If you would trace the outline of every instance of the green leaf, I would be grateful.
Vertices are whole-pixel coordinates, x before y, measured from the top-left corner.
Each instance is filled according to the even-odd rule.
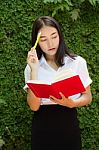
[[[66,9],[68,12],[70,10],[70,6],[66,3],[62,4],[59,4],[57,7],[56,6],[52,14],[53,17],[56,15],[59,10],[64,11]]]
[[[72,20],[74,21],[77,20],[77,19],[79,16],[80,9],[75,9],[70,12]]]
[[[43,0],[44,3],[55,3],[55,4],[59,2],[60,3],[63,1],[61,0]]]
[[[1,104],[6,105],[7,104],[4,99],[1,99],[0,97],[0,106]]]
[[[88,1],[92,4],[90,5],[96,6],[96,3],[99,3],[99,0],[90,0]]]
[[[0,137],[0,148],[5,144],[4,140]]]
[[[73,5],[70,0],[65,0],[65,1],[69,6],[73,6]]]

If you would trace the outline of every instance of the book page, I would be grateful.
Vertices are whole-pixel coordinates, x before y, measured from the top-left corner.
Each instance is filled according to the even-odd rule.
[[[28,80],[27,83],[41,84],[43,84],[52,85],[50,84],[52,83],[66,79],[76,75],[76,73],[73,73],[75,72],[71,69],[64,69],[62,70],[56,73],[58,74],[54,77],[51,83],[50,82],[45,81],[41,80]]]
[[[28,80],[27,83],[31,83],[38,84],[46,84],[50,85],[50,83],[46,81],[38,80]]]
[[[65,69],[59,72],[58,73],[53,80],[52,83],[65,79],[69,78],[76,75],[76,73],[71,69]]]

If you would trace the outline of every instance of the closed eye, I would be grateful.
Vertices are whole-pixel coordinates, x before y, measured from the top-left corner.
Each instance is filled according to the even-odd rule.
[[[40,39],[41,42],[43,42],[47,40],[48,39]]]
[[[52,39],[53,39],[57,38],[57,34],[56,36],[52,37]]]

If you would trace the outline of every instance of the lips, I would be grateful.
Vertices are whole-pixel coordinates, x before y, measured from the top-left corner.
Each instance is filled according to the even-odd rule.
[[[52,48],[48,49],[48,51],[52,51],[56,49],[55,48]]]

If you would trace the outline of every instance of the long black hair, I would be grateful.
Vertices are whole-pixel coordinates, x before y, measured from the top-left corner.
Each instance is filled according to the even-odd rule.
[[[36,19],[33,24],[32,33],[32,47],[34,46],[37,36],[39,30],[44,26],[48,26],[56,28],[58,32],[59,36],[59,46],[57,51],[55,55],[55,61],[58,66],[62,66],[64,65],[64,61],[62,60],[64,60],[64,56],[68,55],[70,57],[73,59],[75,59],[75,55],[71,53],[69,49],[67,47],[64,41],[64,40],[61,30],[60,26],[57,21],[53,18],[48,16],[41,16],[41,17]],[[39,45],[40,44],[38,44],[36,49],[38,58],[39,59],[41,58],[42,54],[45,56],[44,52],[42,51]]]

